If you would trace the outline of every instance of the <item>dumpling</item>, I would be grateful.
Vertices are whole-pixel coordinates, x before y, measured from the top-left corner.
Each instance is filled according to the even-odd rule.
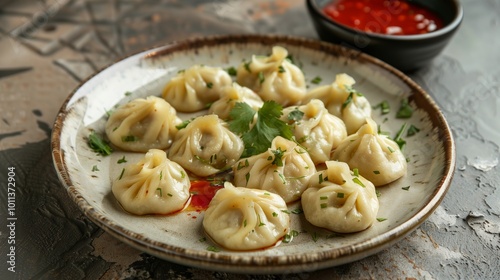
[[[151,149],[145,155],[143,159],[136,163],[130,164],[123,169],[121,175],[112,183],[112,193],[125,210],[131,213],[139,215],[154,214],[169,214],[183,209],[190,197],[190,180],[185,171],[180,165],[166,158],[166,154],[163,150]]]
[[[236,103],[241,102],[247,103],[250,107],[257,111],[257,110],[261,108],[264,102],[257,94],[250,89],[239,85],[236,83],[232,83],[234,85],[223,88],[220,94],[220,98],[211,105],[208,112],[210,114],[214,114],[218,115],[221,119],[225,120],[229,119],[230,113]]]
[[[299,107],[294,106],[285,108],[283,110],[282,120],[292,125],[292,130],[297,142],[307,150],[315,164],[320,164],[330,159],[331,152],[338,146],[343,139],[347,137],[346,127],[341,119],[329,113],[324,106],[323,102],[317,99],[313,99],[308,103]]]
[[[270,148],[263,153],[239,160],[233,167],[234,175],[234,184],[238,187],[245,187],[255,189],[262,189],[279,195],[288,203],[299,199],[303,191],[307,188],[308,180],[316,171],[315,165],[308,153],[294,142],[279,136],[273,140]]]
[[[168,157],[196,175],[201,176],[209,176],[230,168],[240,157],[243,152],[244,146],[243,141],[235,134],[228,129],[227,126],[217,115],[212,114],[198,117],[193,120],[184,128],[179,130],[168,153]]]
[[[141,98],[135,99],[114,110],[107,121],[105,129],[107,136],[112,144],[126,151],[141,152],[145,152],[151,149],[165,149],[170,146],[177,131],[176,125],[179,125],[182,121],[177,117],[175,109],[167,102],[160,97],[150,96],[145,99]]]
[[[302,195],[301,201],[302,207],[306,220],[316,226],[328,229],[335,232],[344,233],[349,233],[361,231],[367,229],[376,219],[379,207],[379,203],[374,185],[369,181],[357,174],[353,174],[346,163],[335,161],[326,161],[327,170],[318,172],[316,176],[310,179],[310,186]]]
[[[203,222],[203,227],[205,231],[215,242],[228,249],[233,250],[253,250],[265,248],[275,245],[290,229],[290,219],[285,201],[280,196],[266,191],[239,187],[234,187],[231,183],[226,182],[224,188],[217,191],[210,203],[204,215]]]
[[[249,88],[259,94],[264,101],[273,100],[284,106],[294,105],[299,103],[305,96],[306,92],[306,87],[305,78],[300,68],[290,62],[287,58],[288,52],[285,48],[278,46],[273,46],[271,56],[252,56],[251,62],[244,62],[238,67],[237,74],[237,80],[238,84]]]
[[[340,144],[332,155],[332,159],[346,162],[352,169],[357,168],[362,176],[369,180],[376,186],[381,186],[396,180],[406,174],[407,170],[407,162],[405,157],[399,147],[397,143],[387,136],[378,133],[378,127],[376,123],[373,119],[367,119],[367,123],[360,128],[356,133],[349,136]]]
[[[320,86],[310,91],[307,95],[306,101],[313,99],[319,99],[324,102],[325,106],[330,113],[342,119],[345,123],[348,135],[356,132],[365,122],[366,118],[371,117],[372,108],[367,98],[352,88],[356,81],[350,76],[344,73],[336,75],[335,81],[329,85]]]
[[[206,109],[209,104],[215,101],[219,98],[219,93],[223,87],[228,86],[232,84],[232,80],[229,74],[224,70],[222,68],[199,65],[195,65],[185,70],[180,72],[168,82],[163,90],[162,97],[168,102],[177,110],[181,112],[194,112]]]

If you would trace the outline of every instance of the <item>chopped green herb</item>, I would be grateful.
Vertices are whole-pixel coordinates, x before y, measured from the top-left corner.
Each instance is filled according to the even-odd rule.
[[[186,127],[187,127],[187,125],[194,119],[189,119],[191,120],[184,120],[181,124],[174,126],[179,130],[180,130]]]
[[[246,227],[247,226],[247,222],[246,218],[243,222],[243,226]]]
[[[320,206],[322,208],[327,208],[327,203],[321,203]]]
[[[282,158],[286,150],[281,150],[281,146],[280,148],[279,146],[277,150],[271,150],[271,151],[274,155],[274,161],[273,159],[272,164],[277,166],[279,167],[283,166],[283,163]]]
[[[278,215],[276,212],[272,212],[272,216],[275,217],[279,216]]]
[[[95,131],[92,131],[88,138],[88,143],[90,147],[91,148],[96,152],[103,156],[109,155],[113,152],[111,148],[100,136],[95,133]]]
[[[290,212],[294,214],[299,214],[303,213],[303,210],[301,208],[297,208],[293,210]]]
[[[295,62],[293,56],[289,54],[285,59],[289,62],[293,64],[295,64]]]
[[[250,173],[246,173],[245,177],[246,181],[246,183],[247,185],[250,178]]]
[[[264,74],[263,72],[259,72],[258,75],[259,83],[262,84],[265,80]]]
[[[213,83],[212,82],[208,82],[206,85],[208,89],[209,87],[209,89],[213,88]]]
[[[125,156],[124,156],[116,162],[119,164],[124,163],[128,162],[127,161],[125,158]]]
[[[297,106],[294,110],[289,113],[287,118],[291,121],[297,122],[303,119],[304,113],[305,112],[300,111],[298,107]]]
[[[206,249],[206,250],[214,252],[219,252],[221,251],[220,248],[219,248],[215,246],[208,246]]]
[[[185,172],[183,171],[181,171],[181,178],[183,178],[183,180],[186,176]]]
[[[389,113],[390,111],[390,106],[388,102],[385,100],[373,107],[375,109],[380,108],[381,110],[381,114],[384,115]]]
[[[185,69],[181,69],[177,71],[177,74],[180,74],[185,72]]]
[[[127,93],[126,91],[124,95],[127,96],[133,95],[132,94],[132,92],[127,91]]]
[[[379,197],[383,194],[378,190],[376,190],[376,196]]]
[[[401,138],[405,129],[406,129],[407,125],[406,122],[400,129],[396,135],[394,139],[394,140],[398,145],[401,150],[403,149],[406,144],[406,142],[405,140]]]
[[[321,77],[317,76],[315,78],[314,77],[312,81],[311,79],[311,83],[316,84],[317,84],[321,83],[322,79]]]
[[[377,221],[382,222],[388,219],[386,218],[377,218],[376,217]]]
[[[344,195],[346,194],[342,193],[337,193],[337,198],[344,198]]]
[[[326,200],[329,198],[326,196],[320,196],[320,200]]]
[[[311,234],[312,239],[314,242],[318,242],[317,241],[319,237],[317,233],[318,232],[314,232],[312,233]]]
[[[281,210],[281,212],[288,214],[290,214],[290,211],[286,210]]]
[[[125,168],[123,168],[119,177],[118,180],[121,180],[124,174],[125,170]]]
[[[285,68],[281,65],[278,67],[278,72],[281,73],[282,73],[286,72]]]
[[[293,239],[293,237],[295,237],[299,235],[299,232],[295,230],[291,230],[290,233],[286,234],[283,239],[283,242],[286,243],[290,243]]]
[[[410,106],[407,99],[406,98],[401,100],[400,107],[397,113],[396,114],[396,118],[411,118],[413,111],[413,110]]]
[[[270,193],[266,192],[265,191],[264,195],[270,196]]]
[[[380,175],[380,171],[376,170],[374,170],[373,173],[378,175],[379,173]]]
[[[259,227],[264,226],[265,226],[265,222],[264,224],[261,220],[261,218],[259,214],[258,216],[259,226],[258,224]]]
[[[392,148],[393,147],[388,146],[387,145],[388,150],[392,153],[396,151]]]
[[[243,165],[241,161],[240,161],[237,166],[237,170],[239,170],[249,166],[249,162],[248,159],[245,159],[245,160]]]
[[[159,192],[159,196],[162,197],[162,189],[160,188],[158,188],[155,190]]]
[[[355,177],[359,177],[359,172],[358,168],[354,168],[353,170],[353,174]]]
[[[352,86],[344,85],[345,89],[349,92],[349,94],[347,98],[342,105],[342,110],[344,109],[353,101],[354,95],[355,94],[358,96],[363,96],[363,94],[353,89]]]
[[[284,185],[286,184],[286,180],[285,176],[281,173],[280,173],[276,170],[273,172],[277,172],[279,177]]]
[[[252,72],[250,67],[251,61],[249,62],[244,62],[244,67],[250,74]]]
[[[405,186],[407,187],[402,187],[402,189],[408,191],[410,188],[410,186]]]
[[[96,166],[98,165],[94,165],[92,168],[92,172],[99,171],[98,167]]]
[[[163,176],[163,171],[160,171],[160,177],[159,175],[160,179],[161,181]]]
[[[409,137],[414,135],[420,131],[421,130],[413,125],[410,125],[410,126],[407,131],[407,136]]]
[[[230,67],[226,69],[226,72],[231,76],[235,76],[237,75],[237,71],[236,68],[232,67]]]
[[[126,135],[128,136],[122,136],[121,140],[123,141],[121,142],[134,142],[138,140],[139,139],[135,136],[131,135]]]
[[[206,241],[206,237],[201,237],[201,238],[197,240],[200,242],[205,242]]]
[[[361,181],[359,178],[353,178],[353,182],[361,186],[361,187],[365,187],[365,186]]]

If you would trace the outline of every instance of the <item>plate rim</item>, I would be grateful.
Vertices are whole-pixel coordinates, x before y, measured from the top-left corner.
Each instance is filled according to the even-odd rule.
[[[441,203],[450,187],[455,171],[456,158],[455,145],[452,132],[439,106],[426,91],[409,77],[397,69],[378,59],[362,52],[339,45],[308,38],[285,35],[270,34],[266,35],[258,34],[250,34],[240,35],[230,34],[196,37],[167,43],[162,45],[144,49],[119,58],[93,74],[76,86],[62,104],[54,122],[51,138],[51,147],[53,163],[60,181],[66,189],[72,200],[89,219],[104,230],[120,240],[140,250],[169,261],[200,268],[238,273],[243,273],[245,268],[259,268],[255,273],[302,272],[339,265],[358,260],[378,252],[394,244],[414,230],[428,218]],[[428,112],[432,110],[436,114],[429,114],[429,118],[434,127],[438,127],[438,134],[443,142],[445,164],[443,169],[442,176],[426,204],[417,211],[408,219],[388,231],[363,241],[338,248],[330,249],[297,257],[293,255],[275,256],[249,256],[244,254],[236,256],[226,256],[213,252],[200,252],[152,240],[120,226],[101,214],[78,192],[71,181],[65,161],[60,139],[65,119],[69,112],[68,105],[77,92],[88,82],[114,65],[133,57],[152,58],[182,50],[226,44],[245,44],[247,43],[270,45],[282,43],[324,52],[336,56],[341,56],[372,64],[390,73],[411,88],[414,100],[417,104],[429,106]]]

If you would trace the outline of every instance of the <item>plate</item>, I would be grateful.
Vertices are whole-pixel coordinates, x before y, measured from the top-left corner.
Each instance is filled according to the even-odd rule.
[[[166,260],[190,266],[236,273],[286,273],[308,271],[339,265],[361,259],[389,247],[417,228],[438,206],[449,188],[455,165],[455,152],[453,139],[447,123],[435,102],[422,88],[402,73],[377,59],[354,50],[315,40],[273,35],[230,35],[194,39],[178,42],[136,53],[117,62],[97,73],[84,82],[68,97],[60,110],[54,125],[52,141],[53,160],[60,179],[72,199],[92,221],[120,240],[138,249]],[[285,47],[304,72],[309,89],[332,82],[338,73],[347,73],[356,80],[355,88],[366,96],[372,105],[388,100],[392,112],[386,115],[374,108],[373,116],[383,130],[394,136],[405,122],[421,129],[418,133],[405,139],[407,143],[403,151],[408,159],[408,174],[392,184],[378,188],[380,205],[377,221],[368,229],[358,233],[338,235],[310,225],[301,213],[291,214],[291,228],[299,233],[291,242],[263,250],[243,252],[221,250],[216,252],[209,250],[214,244],[205,237],[202,227],[203,212],[183,211],[169,216],[137,216],[126,213],[117,202],[111,192],[111,182],[123,168],[117,161],[125,155],[129,163],[143,156],[139,153],[127,153],[116,151],[108,157],[98,156],[89,148],[85,139],[92,129],[103,133],[107,111],[134,98],[160,94],[165,83],[180,71],[198,63],[226,68],[234,67],[254,54],[267,55],[276,44]],[[411,119],[395,119],[395,113],[402,98],[407,98],[414,109]],[[300,207],[300,203],[288,205],[290,212]],[[319,85],[312,82],[314,77],[321,77],[322,81]]]

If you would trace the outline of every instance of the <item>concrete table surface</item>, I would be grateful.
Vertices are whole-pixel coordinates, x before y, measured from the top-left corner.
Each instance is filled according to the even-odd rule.
[[[0,136],[0,279],[349,279],[500,279],[500,174],[499,170],[500,142],[500,0],[462,0],[465,16],[462,25],[445,51],[429,66],[409,75],[435,99],[450,124],[456,142],[457,166],[451,188],[437,210],[416,230],[397,244],[379,253],[356,262],[314,272],[277,275],[243,275],[204,270],[171,263],[143,253],[115,239],[87,219],[70,199],[57,177],[51,158],[50,139],[52,124],[61,105],[74,88],[91,74],[126,54],[171,41],[204,35],[244,33],[272,33],[317,38],[303,0],[252,1],[234,0],[207,1],[195,0],[181,1],[85,0],[0,1]],[[10,177],[15,178],[15,229],[9,226],[7,215],[7,183]],[[9,254],[12,231],[15,235],[15,273],[9,270]]]

